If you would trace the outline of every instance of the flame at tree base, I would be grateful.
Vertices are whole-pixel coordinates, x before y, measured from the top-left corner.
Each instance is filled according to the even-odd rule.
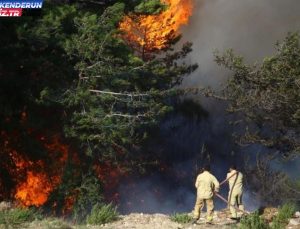
[[[33,206],[40,207],[46,203],[51,192],[60,184],[64,166],[67,160],[67,156],[69,151],[69,147],[62,143],[62,139],[57,135],[53,137],[47,138],[43,136],[41,137],[36,136],[35,138],[41,143],[43,148],[47,152],[47,156],[43,159],[35,160],[31,160],[28,158],[28,154],[14,150],[14,139],[18,139],[19,137],[17,133],[12,133],[12,136],[3,131],[2,131],[0,136],[5,137],[3,151],[9,155],[11,164],[5,168],[9,173],[10,179],[14,181],[17,185],[12,189],[15,190],[14,198],[20,205],[28,207],[29,206]]]
[[[38,207],[42,205],[48,200],[48,196],[49,196],[54,187],[58,185],[59,181],[57,178],[56,181],[54,181],[50,182],[49,177],[44,173],[35,173],[31,171],[27,172],[27,178],[25,182],[20,184],[17,188],[17,193],[15,194],[15,198],[20,201],[23,205],[27,206],[31,206],[33,205]]]

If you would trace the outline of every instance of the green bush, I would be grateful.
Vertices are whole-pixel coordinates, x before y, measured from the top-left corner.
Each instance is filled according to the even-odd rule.
[[[240,229],[268,229],[270,228],[268,224],[260,217],[258,212],[255,212],[247,216],[243,217],[242,218],[240,222]]]
[[[189,214],[185,213],[176,213],[172,215],[171,216],[171,220],[178,223],[184,223],[182,224],[188,223],[192,221],[192,217]]]
[[[294,214],[296,210],[296,206],[294,204],[288,203],[286,204],[285,204],[281,207],[279,209],[278,213],[273,220],[271,227],[273,229],[284,229],[287,224],[288,224],[289,220]]]
[[[92,208],[98,203],[103,203],[103,189],[101,184],[99,180],[94,173],[91,172],[82,177],[81,183],[79,187],[75,189],[78,190],[78,194],[72,210],[72,216],[74,220],[78,223],[81,223],[85,221]]]
[[[16,208],[12,209],[3,211],[0,211],[0,224],[4,225],[7,227],[15,227],[19,226],[19,225],[27,222],[31,222],[35,219],[39,217],[38,213],[31,209],[23,208]]]
[[[108,223],[114,221],[118,219],[118,215],[117,208],[112,205],[113,204],[102,205],[96,204],[92,209],[91,213],[87,217],[87,223],[90,224],[94,225]]]

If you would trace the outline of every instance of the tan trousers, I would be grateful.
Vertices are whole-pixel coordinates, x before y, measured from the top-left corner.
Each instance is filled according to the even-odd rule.
[[[244,211],[244,207],[242,203],[242,193],[231,193],[233,194],[229,195],[229,199],[228,201],[230,205],[229,206],[229,207],[231,214],[232,217],[237,218],[238,214],[237,216],[237,210],[234,206],[238,207],[240,210]]]
[[[197,198],[194,210],[194,218],[199,220],[201,212],[206,202],[207,214],[207,221],[211,222],[213,219],[214,205],[213,198],[207,199],[201,199]]]

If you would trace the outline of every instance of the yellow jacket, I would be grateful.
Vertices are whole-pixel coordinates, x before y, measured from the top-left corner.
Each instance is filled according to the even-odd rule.
[[[231,172],[227,174],[227,180],[229,177],[228,184],[229,182],[229,192],[235,194],[241,194],[243,191],[243,175],[242,173],[235,170],[232,170]],[[229,178],[230,176],[232,178]]]
[[[214,176],[210,173],[207,171],[202,172],[204,173],[199,174],[196,180],[195,186],[197,189],[197,198],[200,199],[209,199],[213,197],[214,190],[215,191],[219,192],[219,183],[215,176]]]

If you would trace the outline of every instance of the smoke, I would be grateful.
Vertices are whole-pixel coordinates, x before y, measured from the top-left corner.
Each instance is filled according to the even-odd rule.
[[[151,143],[153,152],[158,152],[169,164],[169,171],[162,173],[155,173],[137,180],[132,184],[124,180],[119,190],[121,198],[120,204],[122,212],[162,212],[167,213],[189,211],[193,209],[195,197],[194,181],[196,176],[195,167],[200,160],[199,153],[204,143],[211,156],[212,171],[220,181],[225,178],[229,164],[234,161],[242,161],[243,154],[246,150],[237,149],[232,140],[231,135],[233,130],[228,121],[225,111],[226,104],[200,97],[193,97],[193,100],[199,102],[208,112],[207,118],[197,119],[193,116],[180,115],[178,112],[161,124],[160,133]],[[217,49],[221,52],[232,47],[237,54],[244,56],[247,62],[261,61],[263,57],[273,54],[276,41],[284,39],[287,33],[298,31],[300,27],[300,0],[194,0],[195,7],[190,23],[182,29],[183,36],[182,43],[188,41],[193,42],[193,51],[190,55],[188,61],[199,65],[198,70],[184,80],[182,87],[210,86],[217,89],[225,82],[230,73],[217,65],[214,61],[213,52]],[[259,201],[251,190],[245,190],[244,200],[247,211],[259,208]],[[216,204],[217,209],[223,208],[227,205],[217,199]],[[247,150],[253,151],[251,156],[255,157],[259,146]],[[221,189],[221,194],[226,197],[228,191],[226,187]]]
[[[128,180],[123,181],[119,189],[120,197],[120,210],[122,213],[135,212],[151,213],[158,212],[162,213],[189,212],[193,209],[196,196],[196,190],[194,186],[195,179],[202,164],[211,161],[212,171],[219,181],[225,179],[228,168],[231,163],[236,160],[241,162],[238,155],[233,155],[232,152],[238,150],[231,140],[231,127],[225,119],[216,114],[206,115],[200,112],[195,112],[199,105],[188,102],[184,102],[184,108],[188,107],[194,112],[192,114],[182,110],[183,108],[177,108],[174,113],[161,124],[159,133],[155,138],[151,139],[147,151],[157,154],[159,159],[163,162],[164,169],[156,171],[143,177],[135,178],[132,177]],[[226,207],[225,203],[218,199],[215,204],[217,209],[222,209]],[[226,198],[228,191],[227,185],[223,185],[220,193]],[[253,209],[254,206],[246,205],[246,209]],[[253,202],[253,197],[246,199]],[[245,196],[251,196],[250,193]],[[255,205],[256,209],[259,206]]]
[[[119,210],[123,213],[133,212],[156,213],[164,213],[171,214],[175,212],[188,212],[191,210],[190,208],[193,204],[195,200],[195,192],[188,186],[173,183],[168,180],[166,180],[167,178],[158,173],[157,173],[145,178],[139,179],[135,179],[134,183],[126,182],[120,186],[121,193],[122,193],[120,201],[120,208]]]
[[[288,32],[295,32],[299,30],[300,26],[300,0],[194,0],[195,8],[189,24],[183,30],[183,41],[189,41],[193,42],[193,51],[189,58],[192,63],[197,62],[199,65],[199,69],[184,81],[184,86],[211,86],[215,88],[219,87],[224,82],[228,75],[228,72],[217,66],[214,61],[213,52],[216,50],[223,51],[232,47],[237,54],[244,56],[247,62],[251,63],[255,61],[260,61],[265,55],[271,55],[274,51],[274,45],[278,40],[282,40]]]

